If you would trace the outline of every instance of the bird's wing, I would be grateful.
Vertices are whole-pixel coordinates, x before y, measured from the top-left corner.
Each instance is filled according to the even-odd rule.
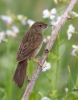
[[[23,37],[20,45],[18,50],[17,57],[17,61],[19,61],[19,62],[24,60],[32,55],[33,53],[38,47],[42,42],[43,36],[42,38],[42,34],[40,34],[32,32],[27,32]]]

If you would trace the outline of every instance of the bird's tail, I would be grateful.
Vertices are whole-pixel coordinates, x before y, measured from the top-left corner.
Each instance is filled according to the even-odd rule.
[[[24,82],[24,80],[26,76],[27,65],[27,63],[28,65],[27,60],[26,60],[19,62],[15,72],[14,74],[13,81],[15,81],[15,82],[19,88],[21,88]]]

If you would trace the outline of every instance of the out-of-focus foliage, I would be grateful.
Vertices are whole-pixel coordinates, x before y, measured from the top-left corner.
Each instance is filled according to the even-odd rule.
[[[78,90],[76,90],[66,95],[63,99],[64,100],[77,100],[78,98]],[[76,92],[76,93],[75,94],[75,92]]]
[[[20,90],[12,80],[14,72],[17,66],[16,58],[17,52],[18,47],[20,42],[23,35],[30,26],[31,23],[33,23],[33,21],[43,21],[47,23],[51,23],[54,24],[53,30],[60,19],[61,17],[68,5],[70,1],[71,0],[15,0],[17,1],[11,0],[0,0],[0,96],[0,100],[19,100],[21,99],[26,87],[26,86],[28,83],[26,79],[23,86]],[[45,65],[46,67],[47,68],[43,69],[39,76],[37,80],[34,88],[32,92],[29,100],[76,100],[78,99],[78,90],[73,91],[74,87],[76,90],[78,87],[78,18],[77,16],[72,19],[67,21],[67,22],[62,28],[54,44],[52,49],[49,54],[46,60],[47,61]],[[50,28],[46,30],[44,34],[43,46],[40,52],[37,57],[41,55],[43,52],[47,42],[48,42],[49,39],[51,34],[51,28]],[[27,72],[29,77],[31,77],[35,69],[37,64],[35,62],[31,61],[30,61],[28,65],[28,67]],[[77,14],[78,12],[78,4],[74,7],[73,12],[74,10]],[[9,21],[9,23],[6,22],[5,17],[2,16],[9,16],[13,19],[12,20],[8,17],[7,18]],[[18,15],[22,15],[22,17],[20,16]],[[3,40],[2,42],[1,40],[2,38]],[[57,8],[55,9],[52,8]],[[3,38],[4,35],[4,39]]]

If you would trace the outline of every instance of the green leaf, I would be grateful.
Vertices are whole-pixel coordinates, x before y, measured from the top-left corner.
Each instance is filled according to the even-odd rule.
[[[36,100],[36,93],[32,92],[34,93],[31,93],[29,100]]]
[[[63,98],[62,100],[78,100],[78,94],[76,94],[73,92],[71,93],[70,93]]]
[[[6,94],[4,90],[5,89],[0,88],[0,100],[5,100],[6,96]]]

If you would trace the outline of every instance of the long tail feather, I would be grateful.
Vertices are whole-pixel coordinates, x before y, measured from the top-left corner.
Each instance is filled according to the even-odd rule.
[[[21,88],[24,82],[24,80],[26,76],[27,64],[28,66],[27,61],[28,60],[24,60],[24,61],[19,62],[16,70],[14,74],[13,81],[15,81],[15,82],[19,88]]]

